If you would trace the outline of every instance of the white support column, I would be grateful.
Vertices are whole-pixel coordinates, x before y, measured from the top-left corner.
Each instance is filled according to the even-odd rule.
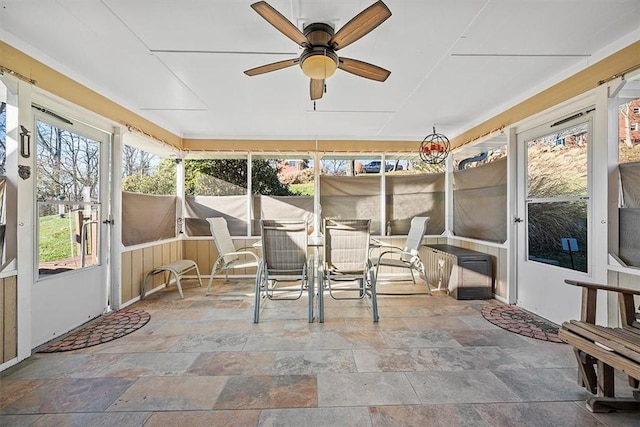
[[[17,314],[18,360],[25,359],[31,355],[32,327],[31,311],[32,305],[32,290],[36,280],[35,274],[37,270],[35,251],[37,250],[35,209],[36,149],[37,142],[31,105],[32,99],[32,86],[26,82],[17,81],[17,102],[7,112],[7,124],[12,123],[12,127],[7,127],[7,137],[19,152],[20,135],[20,126],[24,126],[30,133],[31,137],[30,147],[31,155],[28,159],[16,153],[17,165],[30,168],[31,176],[26,179],[18,178],[17,183],[17,232],[19,237],[17,241],[17,264],[18,276],[17,280],[18,294]]]
[[[252,153],[249,152],[247,158],[247,200],[248,200],[246,213],[247,215],[247,236],[252,236],[252,216],[253,206],[252,183]]]
[[[609,140],[610,134],[608,85],[602,85],[595,89],[595,114],[593,122],[593,136],[589,142],[591,146],[591,151],[589,160],[591,165],[591,175],[590,179],[591,187],[590,200],[592,217],[591,222],[591,235],[592,243],[588,246],[592,247],[590,268],[592,280],[598,283],[606,283],[607,277],[608,252],[609,182]],[[610,124],[617,129],[617,120]],[[617,147],[617,136],[612,140]]]
[[[380,228],[379,232],[381,236],[387,236],[387,229],[386,225],[388,220],[386,212],[386,155],[382,152],[381,160],[380,173],[381,177],[380,182],[380,188],[379,190],[381,195],[380,208]]]
[[[121,301],[121,263],[123,246],[122,241],[122,154],[123,143],[122,142],[123,130],[115,127],[112,144],[111,189],[111,216],[115,223],[110,228],[111,232],[110,249],[111,256],[110,263],[109,298],[110,308],[113,310],[119,310]]]
[[[517,300],[517,283],[518,249],[518,236],[517,229],[518,225],[515,221],[517,214],[518,198],[518,154],[516,127],[509,128],[507,147],[507,230],[507,286],[507,302],[510,304],[515,304]]]
[[[184,229],[185,225],[184,214],[186,211],[185,184],[185,161],[181,152],[176,159],[176,194],[178,201],[176,208],[176,217],[177,221],[176,228],[179,224],[178,235],[177,237],[181,240],[184,238]]]
[[[316,149],[313,153],[314,169],[314,230],[313,235],[316,236],[320,234],[322,218],[321,216],[320,193],[320,177],[321,165],[320,161],[321,155],[317,150],[317,139],[316,142]]]
[[[445,166],[445,237],[453,237],[454,235],[453,229],[454,223],[453,200],[453,154],[450,152],[446,159]]]

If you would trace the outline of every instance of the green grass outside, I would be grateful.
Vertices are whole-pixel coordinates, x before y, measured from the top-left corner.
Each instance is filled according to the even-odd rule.
[[[44,216],[40,218],[39,240],[39,262],[46,262],[69,258],[78,255],[71,253],[71,233],[75,234],[76,225],[74,220],[66,215],[63,219],[58,215],[52,215],[48,216]]]
[[[290,184],[289,186],[289,190],[293,193],[297,195],[301,195],[310,196],[314,195],[314,182],[307,182],[309,183],[297,184]]]

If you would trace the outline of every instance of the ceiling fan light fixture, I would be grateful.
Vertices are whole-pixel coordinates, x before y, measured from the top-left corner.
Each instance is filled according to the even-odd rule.
[[[317,50],[310,50],[304,53],[301,58],[300,65],[305,75],[312,79],[323,80],[333,75],[338,67],[338,56],[332,51],[323,49]]]

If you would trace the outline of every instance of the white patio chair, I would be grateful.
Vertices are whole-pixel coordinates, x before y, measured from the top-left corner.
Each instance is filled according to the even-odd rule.
[[[324,290],[328,291],[329,295],[335,299],[362,299],[366,296],[370,297],[374,323],[379,320],[377,307],[376,286],[376,281],[373,268],[368,256],[370,240],[370,220],[358,220],[324,219],[324,248],[318,296],[318,322],[324,322]],[[338,285],[339,282],[353,282],[357,282],[357,287],[351,286]],[[356,292],[357,296],[349,296]],[[338,296],[342,293],[346,296]]]
[[[206,293],[206,295],[210,295],[213,281],[215,275],[224,271],[228,275],[229,270],[245,268],[255,268],[259,267],[260,260],[258,256],[247,248],[236,249],[231,238],[227,223],[225,219],[221,217],[206,218],[210,225],[210,231],[219,255],[213,265]]]
[[[260,315],[260,306],[263,299],[278,300],[298,300],[306,289],[308,293],[308,312],[309,323],[313,322],[314,289],[313,282],[313,271],[309,272],[307,250],[308,238],[306,221],[292,220],[260,220],[263,257],[259,268],[255,286],[254,323],[258,323]],[[297,284],[292,287],[292,282]]]
[[[414,217],[411,221],[410,229],[405,243],[403,248],[393,246],[378,242],[381,250],[380,254],[371,260],[375,268],[375,274],[378,278],[379,267],[383,266],[409,269],[414,284],[416,284],[414,269],[426,281],[428,293],[431,294],[431,289],[426,276],[424,264],[420,257],[419,250],[422,243],[422,239],[426,231],[429,217]]]

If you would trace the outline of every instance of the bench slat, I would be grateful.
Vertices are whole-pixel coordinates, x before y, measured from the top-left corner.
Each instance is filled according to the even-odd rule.
[[[583,337],[567,329],[561,328],[558,334],[563,341],[603,362],[608,365],[623,372],[632,377],[638,379],[640,378],[640,364],[621,355],[619,353],[608,351],[596,345],[589,339]]]
[[[634,343],[621,337],[614,328],[608,328],[578,321],[571,321],[563,323],[562,327],[567,329],[580,336],[582,336],[591,341],[595,341],[611,349],[640,364],[640,343]],[[616,330],[622,331],[620,328]]]

